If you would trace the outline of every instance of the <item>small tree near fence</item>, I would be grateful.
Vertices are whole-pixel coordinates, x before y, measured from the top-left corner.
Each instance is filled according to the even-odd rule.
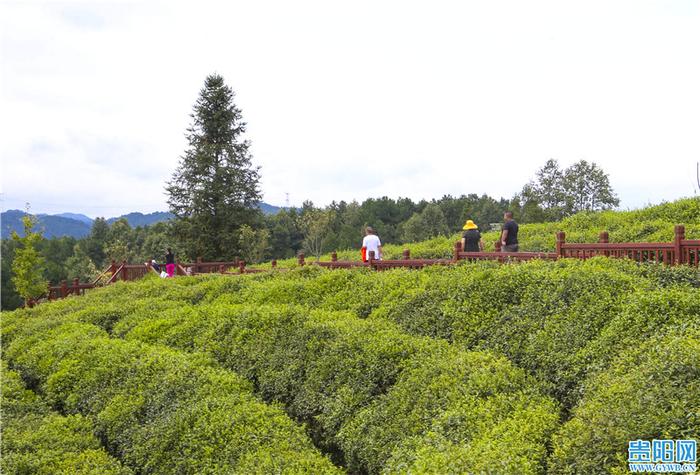
[[[252,264],[261,262],[269,248],[269,231],[266,229],[255,230],[250,226],[245,224],[240,227],[239,244],[244,261]]]
[[[300,219],[302,232],[304,237],[303,242],[303,247],[308,255],[315,256],[318,262],[323,252],[324,246],[330,232],[330,225],[332,218],[331,212],[322,210],[315,208],[311,208],[304,211]]]
[[[12,281],[18,294],[24,299],[25,304],[29,304],[46,293],[48,284],[44,277],[45,263],[44,259],[37,250],[37,244],[41,241],[42,237],[41,232],[33,232],[33,229],[37,222],[34,216],[27,214],[22,218],[24,229],[23,237],[14,231],[11,238],[18,244],[12,265]]]

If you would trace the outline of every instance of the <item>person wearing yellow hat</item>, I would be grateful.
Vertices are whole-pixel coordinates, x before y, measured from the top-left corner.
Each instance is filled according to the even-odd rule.
[[[463,228],[464,231],[462,239],[462,249],[466,252],[483,252],[483,241],[477,225],[471,220],[467,220]]]

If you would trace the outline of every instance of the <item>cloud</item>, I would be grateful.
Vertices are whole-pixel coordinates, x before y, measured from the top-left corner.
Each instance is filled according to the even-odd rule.
[[[593,160],[609,172],[626,208],[692,194],[688,179],[700,154],[697,132],[700,128],[700,63],[700,19],[696,2],[631,1],[574,3],[549,1],[478,3],[358,2],[343,5],[324,2],[17,2],[0,4],[0,89],[4,203],[33,201],[36,211],[120,212],[166,209],[163,187],[186,147],[184,136],[193,104],[207,74],[218,71],[233,88],[248,126],[255,164],[261,166],[264,199],[282,205],[288,191],[293,205],[309,198],[318,204],[385,195],[420,199],[475,192],[511,197],[549,157],[566,165],[580,159]]]

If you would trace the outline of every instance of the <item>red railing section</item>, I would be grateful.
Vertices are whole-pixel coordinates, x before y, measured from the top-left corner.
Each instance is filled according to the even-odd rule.
[[[600,232],[598,243],[568,243],[564,232],[557,232],[556,237],[556,252],[501,252],[500,242],[495,243],[496,252],[463,252],[461,242],[455,242],[452,259],[412,259],[408,249],[404,250],[401,259],[385,260],[375,259],[372,251],[367,262],[338,260],[336,251],[331,254],[331,261],[319,261],[312,264],[322,267],[333,269],[364,267],[379,271],[395,268],[419,269],[428,266],[454,264],[461,260],[494,260],[500,262],[517,262],[535,259],[552,260],[563,258],[585,259],[597,256],[631,259],[638,262],[655,262],[670,265],[688,265],[700,268],[700,240],[685,240],[685,226],[677,225],[674,230],[674,242],[648,243],[610,243],[607,231]],[[64,298],[70,295],[82,295],[86,290],[120,281],[133,281],[141,278],[150,272],[157,273],[150,263],[142,264],[129,264],[125,261],[120,264],[113,261],[94,282],[81,283],[75,278],[70,285],[67,281],[63,281],[57,286],[50,286],[47,295],[48,300]],[[180,276],[213,273],[235,275],[265,272],[265,270],[248,268],[243,260],[229,261],[204,262],[199,257],[194,263],[176,263],[176,275]],[[299,266],[307,265],[304,253],[299,253],[297,262]],[[275,259],[271,263],[273,269],[277,269],[277,263]]]
[[[596,256],[602,256],[631,259],[640,262],[656,262],[671,265],[685,264],[700,268],[700,240],[685,240],[685,226],[677,225],[674,230],[674,241],[666,243],[610,243],[608,232],[600,232],[598,243],[567,243],[565,232],[557,232],[556,237],[556,252],[501,252],[500,240],[494,244],[495,252],[463,252],[461,242],[455,243],[452,259],[411,259],[409,250],[404,250],[402,260],[376,260],[372,254],[368,262],[354,261],[338,261],[336,253],[332,253],[330,262],[318,262],[314,264],[328,268],[370,267],[376,270],[381,270],[398,267],[419,268],[429,265],[454,263],[461,260],[494,260],[500,262],[515,262],[535,259],[552,260],[563,258],[587,259]],[[304,265],[303,253],[299,259],[299,264]]]

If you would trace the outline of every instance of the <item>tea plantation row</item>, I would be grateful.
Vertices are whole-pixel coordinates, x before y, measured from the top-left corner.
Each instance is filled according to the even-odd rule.
[[[24,321],[10,322],[8,359],[29,378],[45,379],[34,372],[47,365],[38,355],[54,354],[59,343],[68,341],[67,350],[77,363],[58,371],[82,385],[89,372],[121,381],[110,372],[133,372],[133,360],[115,361],[112,350],[104,355],[109,361],[102,362],[98,356],[80,354],[79,334],[97,329],[88,320],[113,330],[114,335],[142,342],[157,342],[214,356],[222,365],[250,378],[265,398],[283,403],[289,413],[308,424],[316,442],[354,471],[400,470],[408,466],[460,471],[481,471],[496,467],[505,472],[541,473],[546,454],[545,444],[558,419],[555,402],[540,393],[523,371],[513,367],[506,359],[479,352],[463,352],[450,347],[446,342],[402,334],[392,322],[363,320],[342,312],[310,312],[305,308],[204,305],[181,309],[169,302],[150,299],[119,308],[96,305],[73,309],[70,314],[39,319],[34,329]],[[127,444],[139,452],[153,457],[163,450],[146,437]],[[90,395],[85,411],[106,411],[97,399],[114,400],[112,395],[104,392]],[[206,448],[211,431],[206,426],[189,429],[185,422],[176,428],[193,434],[201,430],[201,442]],[[172,376],[172,391],[187,392],[190,384]],[[148,460],[138,456],[126,459],[135,466],[149,469]],[[114,410],[130,412],[130,400],[117,399]],[[169,388],[155,387],[153,397],[171,398]],[[153,467],[174,454],[155,459]],[[225,395],[231,390],[219,387],[218,392]],[[163,433],[157,426],[148,432]],[[180,373],[174,366],[169,373]],[[53,386],[45,383],[49,394]],[[468,438],[470,445],[459,443]],[[48,380],[56,380],[56,372]]]
[[[518,265],[479,263],[409,272],[325,271],[315,268],[262,275],[143,280],[134,284],[119,284],[88,295],[6,315],[3,323],[4,359],[63,414],[83,414],[110,454],[127,466],[148,473],[194,473],[206,466],[243,472],[276,468],[291,474],[335,469],[315,452],[297,424],[249,396],[251,391],[305,425],[312,441],[338,465],[354,473],[597,473],[624,472],[627,442],[636,438],[700,438],[700,277],[694,269],[647,266],[599,258],[588,261],[535,262]],[[252,416],[248,412],[271,413],[285,423],[275,423],[287,445],[262,422],[232,429],[229,422]],[[243,393],[255,410],[225,401]],[[243,434],[261,443],[258,430],[270,444],[247,446]],[[206,376],[191,377],[194,365]]]
[[[76,433],[72,437],[88,448],[98,445],[92,434],[97,435],[107,451],[137,473],[269,473],[284,472],[307,473],[337,473],[337,469],[315,449],[301,427],[293,422],[280,409],[264,404],[252,396],[250,383],[236,375],[220,369],[204,356],[181,353],[164,348],[111,339],[98,327],[67,318],[64,322],[34,319],[20,320],[10,317],[4,321],[5,356],[22,376],[40,391],[51,404],[68,416],[60,418],[66,422],[46,421],[39,438],[30,425],[33,414],[18,418],[17,425],[24,429],[20,432],[5,432],[3,439],[3,473],[30,473],[14,468],[37,465],[46,469],[42,473],[112,473],[115,461],[109,457],[90,454],[89,465],[66,449],[67,459],[62,453],[56,454],[56,466],[64,465],[64,470],[49,470],[43,460],[55,444],[60,448],[71,443],[64,434],[69,427]],[[24,459],[16,463],[5,455],[16,446],[23,448]],[[12,402],[7,402],[3,394],[3,414],[12,413]],[[13,372],[3,376],[3,387],[12,382]]]
[[[33,392],[27,389],[17,373],[9,370],[3,360],[0,370],[2,385],[1,407],[2,412],[3,446],[0,473],[31,473],[48,474],[78,472],[111,475],[125,475],[133,473],[106,453],[93,433],[90,421],[81,415],[63,416],[51,410],[48,404]]]

